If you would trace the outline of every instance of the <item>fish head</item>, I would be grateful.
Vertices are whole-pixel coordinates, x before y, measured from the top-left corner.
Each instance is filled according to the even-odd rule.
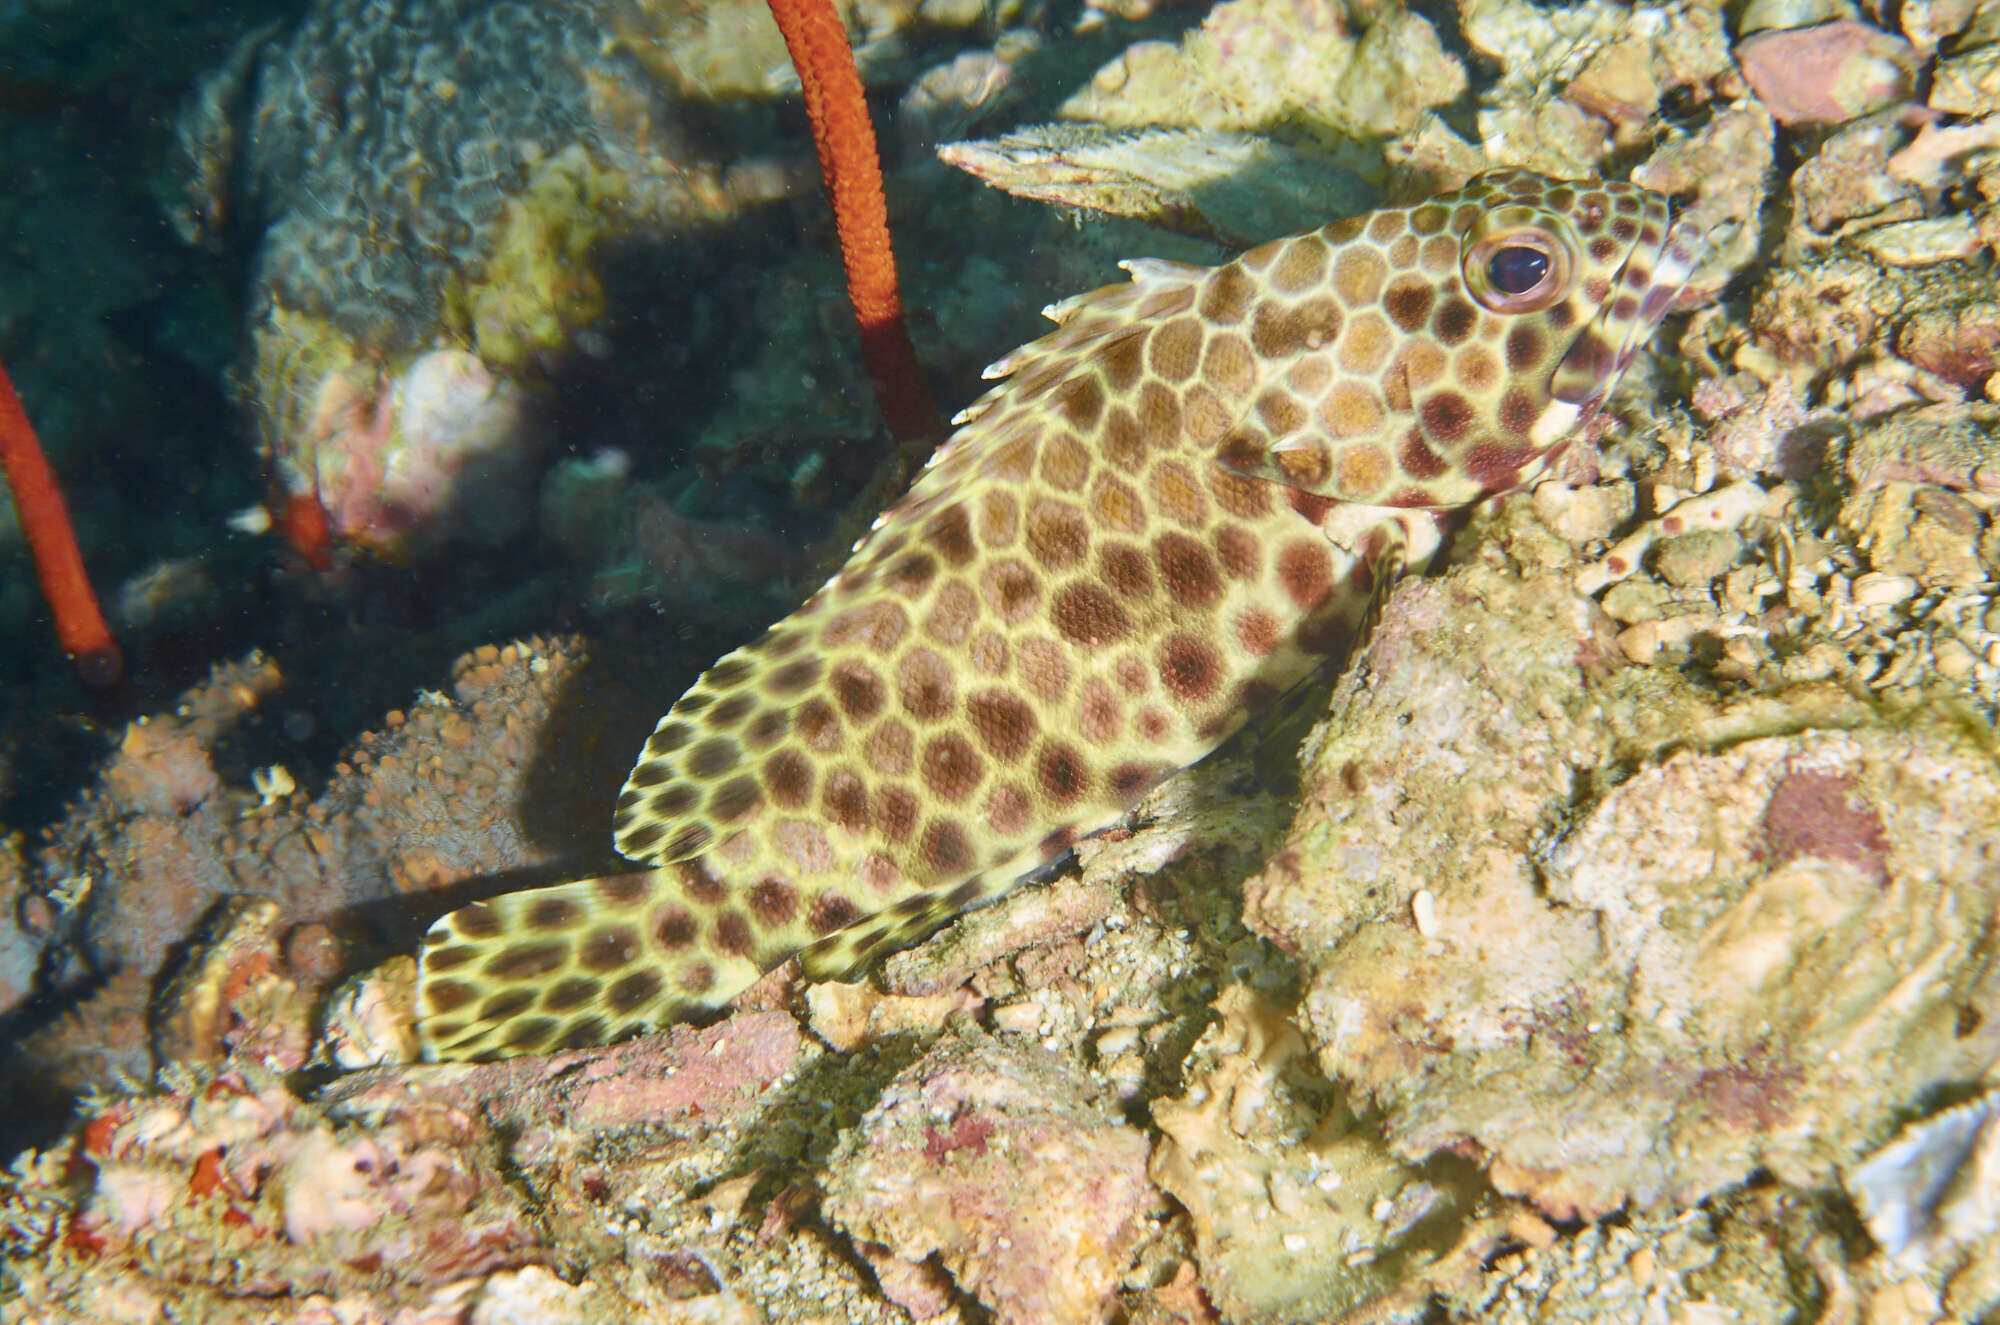
[[[1535,430],[1567,434],[1563,405],[1581,411],[1603,401],[1673,307],[1705,248],[1704,238],[1691,219],[1676,218],[1667,200],[1631,182],[1601,181],[1585,186],[1558,182],[1523,171],[1499,171],[1478,177],[1464,192],[1482,197],[1487,206],[1463,235],[1459,275],[1467,293],[1489,317],[1507,320],[1509,337],[1531,328],[1549,336],[1549,349],[1527,368],[1551,367],[1545,387],[1548,405]],[[1539,380],[1537,370],[1522,374]]]
[[[1515,488],[1537,476],[1594,414],[1671,309],[1705,247],[1698,228],[1675,216],[1667,200],[1634,184],[1609,181],[1567,182],[1511,168],[1482,174],[1457,191],[1406,207],[1381,209],[1278,244],[1329,246],[1324,283],[1300,308],[1318,301],[1320,334],[1299,355],[1319,363],[1279,365],[1244,420],[1217,448],[1222,468],[1360,505],[1429,509],[1460,507]],[[1274,408],[1267,398],[1298,382],[1327,383],[1323,395]],[[1279,274],[1297,261],[1282,250],[1262,265]],[[1289,421],[1284,429],[1258,426],[1273,417]],[[1251,319],[1275,316],[1259,306]]]

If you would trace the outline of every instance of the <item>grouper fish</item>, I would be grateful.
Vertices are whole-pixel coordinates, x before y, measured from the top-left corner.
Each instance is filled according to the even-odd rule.
[[[424,938],[418,1024],[429,1057],[489,1058],[601,1043],[717,1007],[794,954],[809,977],[839,977],[993,899],[1127,813],[1151,787],[1213,750],[1265,703],[1351,643],[1391,579],[1432,559],[1451,513],[1534,479],[1584,427],[1675,301],[1703,248],[1700,236],[1665,200],[1627,182],[1566,182],[1504,169],[1416,205],[1386,208],[1264,244],[1214,269],[1149,260],[1124,263],[1131,279],[1054,305],[1055,330],[994,363],[987,376],[1006,379],[968,408],[907,494],[879,517],[842,569],[789,616],[713,665],[656,725],[615,805],[614,844],[637,871],[496,897],[444,915]]]

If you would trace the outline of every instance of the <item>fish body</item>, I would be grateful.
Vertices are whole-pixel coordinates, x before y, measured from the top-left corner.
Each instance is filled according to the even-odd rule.
[[[638,872],[494,898],[445,915],[427,935],[420,968],[420,1030],[433,1057],[486,1057],[593,1044],[718,1005],[794,954],[810,976],[842,975],[993,898],[1124,814],[1158,782],[1212,750],[1259,708],[1354,638],[1386,582],[1432,557],[1448,514],[1536,476],[1591,414],[1671,305],[1700,247],[1660,198],[1627,183],[1568,183],[1502,170],[1427,202],[1358,216],[1260,246],[1217,268],[1132,261],[1129,281],[1054,306],[1057,329],[988,369],[1006,380],[970,407],[906,496],[881,516],[842,569],[784,621],[712,666],[657,724],[616,804],[614,842]]]

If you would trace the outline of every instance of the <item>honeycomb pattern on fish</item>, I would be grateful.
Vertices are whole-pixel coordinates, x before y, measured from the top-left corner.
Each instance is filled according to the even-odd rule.
[[[812,976],[842,974],[997,896],[1084,836],[1113,824],[1156,783],[1210,751],[1257,709],[1351,639],[1390,578],[1434,553],[1446,513],[1532,478],[1598,405],[1687,279],[1698,241],[1659,198],[1624,183],[1567,184],[1512,170],[1483,175],[1459,192],[1265,244],[1216,269],[1143,261],[1126,264],[1133,280],[1052,307],[1058,329],[991,367],[1010,379],[973,404],[907,496],[882,516],[841,571],[783,622],[715,664],[657,725],[616,804],[615,845],[647,870],[496,898],[446,915],[426,937],[419,1024],[433,1056],[477,1057],[591,1044],[720,1004],[794,953]]]

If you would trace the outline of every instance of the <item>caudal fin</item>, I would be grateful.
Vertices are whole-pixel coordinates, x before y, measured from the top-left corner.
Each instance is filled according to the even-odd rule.
[[[759,977],[769,963],[716,950],[685,900],[687,865],[662,867],[501,896],[454,911],[437,920],[425,937],[419,964],[418,1027],[428,1060],[484,1059],[605,1043],[637,1029],[661,1025],[725,1003]]]

